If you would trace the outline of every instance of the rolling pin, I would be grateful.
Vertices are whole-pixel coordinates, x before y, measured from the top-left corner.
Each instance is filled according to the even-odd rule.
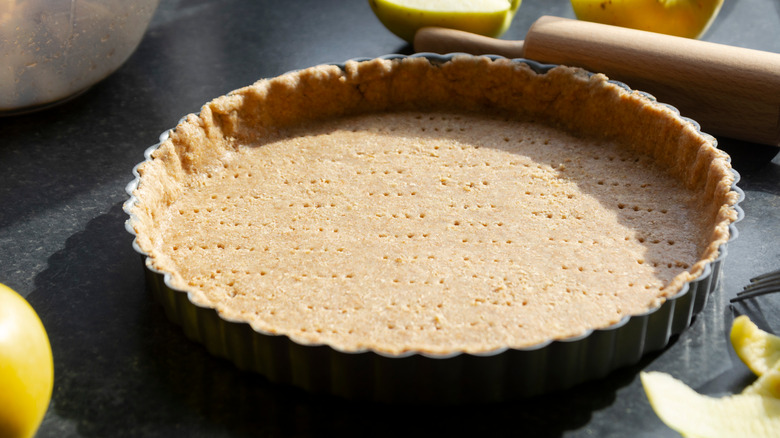
[[[487,54],[516,58],[524,58],[544,63],[574,66],[601,73],[630,87],[651,94],[659,101],[676,107],[682,115],[698,122],[705,133],[756,143],[780,146],[780,54],[625,28],[551,16],[542,16],[531,26],[524,41],[512,41],[486,37],[466,32],[441,28],[422,28],[415,35],[414,48],[416,52]]]

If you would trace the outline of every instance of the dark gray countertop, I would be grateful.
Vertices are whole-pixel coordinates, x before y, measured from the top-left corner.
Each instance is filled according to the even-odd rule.
[[[615,436],[654,437],[677,436],[653,414],[638,380],[639,370],[667,371],[704,394],[722,394],[738,390],[752,378],[730,349],[728,333],[734,314],[747,312],[764,328],[780,333],[780,294],[733,306],[728,301],[753,276],[780,266],[780,161],[777,148],[719,139],[743,178],[745,220],[738,224],[739,237],[729,246],[721,283],[689,330],[674,340],[668,348],[606,378],[564,392],[517,402],[483,406],[414,408],[350,402],[272,385],[257,375],[239,371],[229,362],[209,356],[201,346],[188,341],[146,292],[141,260],[131,247],[132,237],[125,231],[122,205],[133,166],[143,159],[143,151],[182,116],[195,111],[208,100],[262,78],[321,63],[393,53],[411,53],[411,48],[382,27],[364,0],[220,1],[163,0],[139,49],[120,70],[79,97],[47,111],[0,119],[0,280],[28,298],[47,327],[55,358],[55,386],[52,402],[38,435],[42,437],[372,435],[437,434],[446,435],[606,437]],[[705,40],[780,53],[780,2],[773,0],[728,0]],[[522,39],[530,24],[541,15],[574,16],[567,0],[525,0],[506,39]]]

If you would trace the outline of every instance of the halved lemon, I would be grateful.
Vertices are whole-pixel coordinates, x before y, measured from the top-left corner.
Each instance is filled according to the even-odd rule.
[[[371,8],[382,24],[395,34],[408,42],[412,42],[416,31],[422,27],[435,26],[466,31],[491,37],[497,37],[501,35],[509,28],[517,10],[521,4],[521,0],[368,0]]]
[[[706,31],[714,20],[721,8],[723,0],[570,0],[577,19],[672,35],[690,38],[700,38]]]

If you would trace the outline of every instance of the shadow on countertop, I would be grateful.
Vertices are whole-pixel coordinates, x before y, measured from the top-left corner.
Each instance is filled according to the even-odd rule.
[[[740,186],[747,184],[770,185],[761,183],[761,181],[754,178],[747,178],[751,181],[744,181],[746,177],[751,177],[755,174],[761,174],[761,180],[768,180],[776,186],[776,177],[780,177],[780,147],[776,146],[758,144],[732,139],[722,137],[718,139],[718,147],[728,154],[731,158],[732,165],[742,176],[743,180]],[[767,173],[768,167],[774,168]]]
[[[52,403],[39,432],[39,437],[270,436],[309,436],[338,434],[342,436],[395,436],[413,434],[515,436],[521,431],[539,437],[558,437],[589,424],[593,413],[614,404],[617,391],[635,381],[638,371],[655,358],[652,354],[636,366],[619,370],[606,379],[582,385],[565,392],[509,403],[447,407],[390,405],[349,401],[272,384],[260,375],[237,370],[232,363],[209,355],[203,347],[187,339],[179,327],[169,322],[161,308],[146,290],[141,259],[131,248],[132,237],[123,229],[125,215],[120,205],[114,205],[109,212],[92,220],[83,231],[68,238],[65,248],[50,257],[48,268],[36,278],[35,289],[28,297],[48,329],[55,360],[55,386]]]

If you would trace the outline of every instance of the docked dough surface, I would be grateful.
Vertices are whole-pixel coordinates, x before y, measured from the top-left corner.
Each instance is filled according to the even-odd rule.
[[[330,345],[345,352],[369,349],[389,353],[416,351],[438,354],[489,351],[506,347],[522,348],[610,326],[628,315],[644,312],[675,293],[707,253],[718,224],[706,199],[650,159],[615,140],[574,134],[527,116],[439,109],[388,111],[342,116],[274,129],[255,140],[245,134],[215,155],[215,159],[156,188],[167,194],[154,211],[147,246],[158,267],[172,273],[174,286],[191,292],[194,302],[215,308],[224,318],[248,322],[259,331],[284,334],[299,342]]]

